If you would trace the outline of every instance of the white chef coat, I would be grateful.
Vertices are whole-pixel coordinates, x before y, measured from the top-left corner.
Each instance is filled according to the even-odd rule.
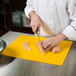
[[[25,8],[25,13],[28,18],[30,18],[29,15],[29,14],[31,11],[35,11],[38,16],[40,17],[41,23],[40,31],[40,35],[45,36],[57,35],[61,33],[62,33],[68,38],[71,40],[76,40],[76,11],[75,0],[27,0],[27,6]]]

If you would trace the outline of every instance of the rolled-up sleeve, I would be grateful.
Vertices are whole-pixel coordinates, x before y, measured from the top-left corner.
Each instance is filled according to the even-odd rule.
[[[71,22],[65,29],[63,32],[64,35],[71,40],[76,41],[76,11],[75,0],[68,0],[68,12]]]
[[[30,18],[29,15],[29,14],[31,11],[35,11],[34,10],[32,3],[32,0],[27,0],[26,4],[27,4],[24,10],[27,17]]]

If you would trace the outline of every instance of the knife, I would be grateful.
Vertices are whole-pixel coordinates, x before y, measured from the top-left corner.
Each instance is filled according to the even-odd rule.
[[[39,36],[39,32],[37,28],[36,33],[39,40],[40,41],[41,41]]]
[[[42,47],[42,43],[40,39],[38,30],[37,29],[36,33],[39,40],[39,44],[40,48],[39,46],[41,52],[44,54],[45,54],[46,50],[45,52],[43,45]]]
[[[41,41],[39,35],[38,31],[37,33],[36,33],[39,40],[40,41]]]

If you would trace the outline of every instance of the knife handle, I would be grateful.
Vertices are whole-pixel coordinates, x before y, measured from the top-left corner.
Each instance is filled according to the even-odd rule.
[[[38,30],[38,28],[36,31],[37,34]]]

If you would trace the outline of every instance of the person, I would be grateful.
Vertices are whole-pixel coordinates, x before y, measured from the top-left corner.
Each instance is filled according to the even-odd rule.
[[[63,40],[67,38],[70,40],[71,40],[75,41],[76,39],[76,35],[75,37],[76,33],[76,11],[75,0],[27,0],[27,5],[24,10],[25,10],[25,13],[27,17],[31,19],[31,23],[30,24],[34,33],[36,33],[37,28],[38,29],[40,33],[40,36],[50,36],[50,37],[43,41],[43,46],[45,50],[46,50],[50,49],[59,43]],[[54,37],[51,37],[52,36]]]

